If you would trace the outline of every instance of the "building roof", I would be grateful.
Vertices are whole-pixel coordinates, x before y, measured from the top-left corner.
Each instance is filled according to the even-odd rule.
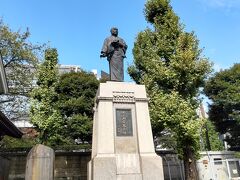
[[[6,135],[8,135],[17,138],[21,138],[23,134],[6,116],[0,111],[0,137]],[[7,83],[6,76],[3,64],[3,62],[0,55],[0,94],[6,94],[8,91],[8,87]]]
[[[23,134],[8,118],[0,111],[0,136],[8,135],[9,136],[17,138],[21,138]]]

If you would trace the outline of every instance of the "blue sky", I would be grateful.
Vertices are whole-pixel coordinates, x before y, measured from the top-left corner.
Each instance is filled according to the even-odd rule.
[[[20,29],[24,30],[29,27],[31,34],[31,40],[34,44],[35,42],[44,43],[49,42],[50,46],[58,49],[60,64],[66,64],[79,65],[84,69],[90,71],[91,69],[104,70],[108,72],[108,62],[104,59],[100,59],[99,56],[103,41],[105,37],[109,36],[111,27],[115,26],[119,28],[119,36],[123,38],[128,44],[127,58],[125,62],[125,68],[133,62],[132,50],[135,38],[140,30],[144,30],[148,25],[145,20],[143,13],[145,0],[121,0],[117,1],[107,0],[40,0],[31,1],[29,0],[0,0],[0,15],[6,23],[14,30]],[[204,55],[214,62],[216,70],[230,67],[235,63],[240,62],[240,4],[240,0],[172,0],[171,3],[175,11],[185,25],[186,31],[194,31],[200,41],[200,47],[204,47],[203,55]],[[125,70],[126,81],[131,81]]]

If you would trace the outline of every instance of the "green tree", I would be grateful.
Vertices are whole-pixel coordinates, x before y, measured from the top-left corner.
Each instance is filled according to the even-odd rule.
[[[215,127],[213,123],[208,119],[207,118],[204,127],[203,125],[202,134],[203,148],[202,146],[201,150],[204,151],[219,151],[224,150],[224,147],[222,142],[219,138],[219,133],[217,132]]]
[[[200,129],[204,122],[197,118],[196,109],[199,105],[197,97],[199,92],[199,88],[204,85],[204,81],[208,74],[211,70],[211,66],[206,58],[201,57],[201,50],[198,46],[198,41],[193,32],[188,33],[184,31],[183,26],[179,21],[178,16],[174,13],[169,0],[148,0],[145,6],[145,15],[146,19],[152,26],[152,28],[148,28],[138,34],[135,42],[133,51],[134,59],[134,64],[128,68],[130,76],[138,83],[145,84],[148,95],[150,98],[150,113],[154,135],[160,134],[163,130],[171,133],[176,142],[176,149],[179,155],[184,161],[186,179],[197,179],[197,170],[194,162],[198,155],[198,151],[200,148]]]
[[[45,52],[45,59],[38,69],[37,76],[37,87],[32,90],[31,95],[31,104],[30,113],[31,123],[36,127],[39,132],[39,139],[41,143],[46,144],[52,144],[50,145],[60,144],[64,142],[68,142],[66,138],[61,136],[62,129],[64,128],[64,123],[61,115],[59,110],[57,106],[58,100],[58,95],[55,90],[59,78],[58,71],[58,55],[56,49],[47,49]]]
[[[62,116],[64,117],[65,127],[64,133],[63,135],[73,140],[79,138],[83,141],[90,141],[92,133],[92,124],[93,114],[94,100],[99,83],[95,76],[91,73],[86,72],[82,70],[81,72],[73,72],[61,75],[58,85],[57,83],[56,91],[59,97],[58,106]]]
[[[215,75],[208,80],[204,89],[205,93],[212,102],[212,103],[209,107],[209,117],[216,127],[217,131],[222,134],[226,134],[227,136],[225,140],[230,145],[232,150],[240,150],[240,130],[239,132],[240,126],[240,64],[236,64],[229,69],[223,70],[219,72],[215,73]]]
[[[2,19],[0,19],[0,55],[3,61],[4,66],[6,71],[9,88],[10,93],[8,95],[4,95],[0,96],[0,109],[9,117],[14,120],[21,116],[25,114],[28,102],[28,98],[29,92],[33,87],[34,70],[37,64],[43,48],[43,45],[35,45],[29,42],[30,33],[28,29],[24,32],[19,31],[15,32],[11,30],[8,26],[3,23]]]

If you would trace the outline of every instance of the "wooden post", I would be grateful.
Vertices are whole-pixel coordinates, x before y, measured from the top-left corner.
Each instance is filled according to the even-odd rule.
[[[53,180],[54,178],[54,161],[55,159],[54,150],[46,146],[39,144],[32,148],[27,157],[26,172],[25,176],[25,180]]]

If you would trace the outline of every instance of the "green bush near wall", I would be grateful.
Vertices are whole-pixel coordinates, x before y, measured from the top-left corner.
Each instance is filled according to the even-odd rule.
[[[4,137],[0,143],[0,147],[1,149],[5,148],[3,149],[11,148],[9,149],[14,148],[29,148],[33,147],[33,146],[38,143],[33,139],[29,138],[23,138],[19,139],[7,136],[4,136]]]
[[[35,145],[39,143],[34,139],[32,138],[26,138],[18,139],[7,136],[5,136],[0,143],[0,151],[6,151],[10,152],[19,151],[27,151],[27,152]],[[86,152],[91,151],[91,144],[87,144],[71,145],[66,144],[66,145],[53,146],[49,146],[52,148],[56,151],[66,151],[70,152],[75,151]]]

